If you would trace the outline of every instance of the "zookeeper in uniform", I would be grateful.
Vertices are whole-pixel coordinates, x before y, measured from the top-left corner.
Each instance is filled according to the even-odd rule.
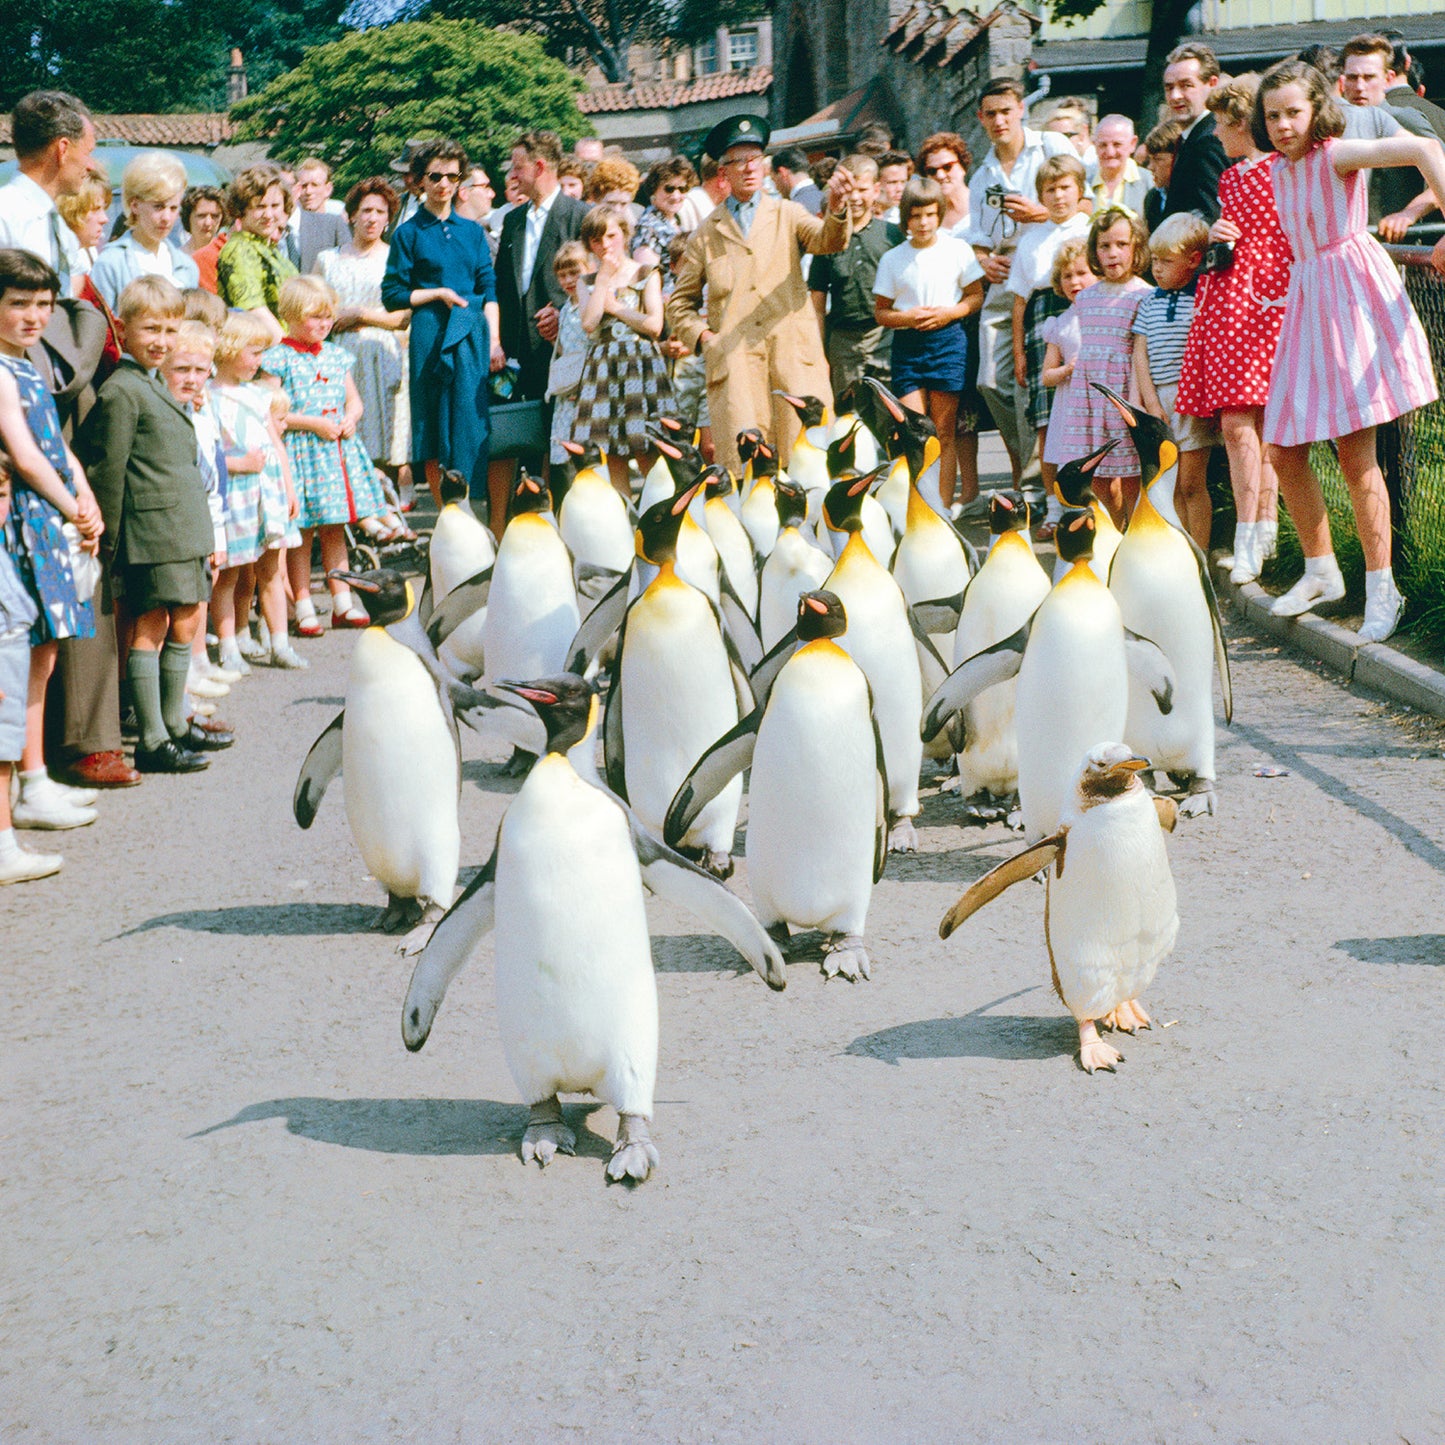
[[[800,426],[793,409],[772,394],[776,390],[816,396],[831,404],[829,376],[821,335],[801,265],[802,253],[826,254],[844,251],[850,237],[849,200],[853,178],[839,166],[829,182],[822,218],[814,218],[802,206],[763,192],[764,154],[770,131],[764,119],[746,114],[723,122],[710,132],[703,146],[729,178],[732,193],[691,235],[665,314],[671,335],[703,355],[717,461],[740,471],[735,437],[741,428],[763,427],[786,459]]]

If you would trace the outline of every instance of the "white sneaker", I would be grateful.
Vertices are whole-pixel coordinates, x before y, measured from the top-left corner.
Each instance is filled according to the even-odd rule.
[[[226,696],[230,690],[229,684],[193,671],[188,676],[186,690],[194,696],[205,698],[218,698]]]
[[[1290,617],[1300,616],[1318,605],[1342,599],[1345,594],[1345,587],[1339,570],[1336,566],[1333,571],[1322,574],[1306,573],[1293,587],[1275,600],[1270,609],[1273,616]]]
[[[220,663],[215,675],[228,682],[238,680],[250,675],[251,671],[250,664],[238,649],[234,651],[228,649],[221,654]]]
[[[1238,586],[1257,580],[1262,570],[1263,562],[1258,524],[1242,523],[1236,525],[1235,534],[1234,561],[1229,574],[1229,582]]]
[[[37,880],[58,873],[63,865],[62,856],[34,853],[18,847],[0,855],[0,886]]]
[[[1357,635],[1360,644],[1382,642],[1391,636],[1397,627],[1403,612],[1405,600],[1391,578],[1386,577],[1383,586],[1373,588],[1367,585],[1367,597],[1363,623]]]
[[[57,789],[51,790],[24,790],[12,809],[13,827],[52,831],[60,831],[86,826],[94,822],[99,814],[93,807],[72,805]]]
[[[51,779],[53,786],[60,790],[62,797],[73,806],[84,808],[92,807],[99,799],[99,790],[90,788],[75,787]]]
[[[211,664],[203,675],[210,680],[229,686],[241,680],[245,674],[238,668],[234,669],[223,664]],[[238,656],[237,661],[241,661]]]
[[[243,633],[238,633],[236,637],[236,649],[241,659],[252,662],[261,661],[264,657],[267,649],[247,631]]]
[[[283,645],[274,648],[264,661],[264,665],[283,670],[306,670],[310,664],[288,645]]]
[[[190,698],[188,712],[194,716],[208,718],[214,715],[217,710],[213,702],[206,701]]]
[[[100,793],[96,789],[70,786],[46,774],[43,778],[27,784],[17,776],[14,789],[15,794],[28,793],[32,798],[48,796],[77,808],[89,808],[97,802]]]

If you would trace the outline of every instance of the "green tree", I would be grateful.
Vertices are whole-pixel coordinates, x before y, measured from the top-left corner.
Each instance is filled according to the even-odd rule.
[[[547,54],[536,37],[493,30],[467,21],[403,22],[358,33],[308,51],[299,65],[231,109],[244,138],[267,141],[273,154],[293,159],[312,152],[326,156],[336,169],[338,190],[370,174],[383,173],[409,137],[448,134],[499,175],[513,137],[525,128],[552,128],[569,144],[590,130],[575,103],[583,83]]]

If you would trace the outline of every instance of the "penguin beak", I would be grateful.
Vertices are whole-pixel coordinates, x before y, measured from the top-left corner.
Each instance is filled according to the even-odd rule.
[[[1115,763],[1108,770],[1109,775],[1118,775],[1124,773],[1138,773],[1149,769],[1153,766],[1150,760],[1136,755]]]
[[[561,445],[570,455],[578,457],[583,456],[584,450],[582,445],[571,440],[562,440]]]
[[[647,433],[656,444],[662,454],[672,460],[680,460],[683,455],[682,450],[673,443],[659,430],[650,426],[646,428]]]
[[[704,484],[703,478],[695,482],[684,492],[675,497],[671,509],[673,515],[680,515],[685,512]]]
[[[1096,381],[1090,383],[1094,389],[1102,394],[1115,406],[1126,425],[1132,429],[1138,425],[1139,413],[1121,396],[1111,388],[1104,384]]]
[[[887,468],[881,466],[868,473],[860,476],[848,487],[848,495],[855,496],[866,491],[883,476]]]
[[[1086,457],[1080,464],[1081,469],[1087,472],[1092,472],[1100,463],[1106,455],[1118,445],[1118,439],[1116,438],[1108,441],[1101,447]],[[1110,399],[1119,404],[1118,399],[1111,394]]]
[[[512,694],[532,704],[544,706],[557,704],[558,696],[548,689],[523,682],[500,680],[495,683],[494,687]]]
[[[871,376],[864,379],[879,398],[895,422],[902,423],[905,419],[905,414],[901,403],[896,396],[881,383]]]
[[[373,595],[378,594],[381,589],[380,585],[359,574],[337,569],[328,573],[329,578],[345,582],[354,589]]]

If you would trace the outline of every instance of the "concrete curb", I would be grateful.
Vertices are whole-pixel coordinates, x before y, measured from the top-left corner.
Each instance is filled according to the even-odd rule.
[[[1445,719],[1445,674],[1383,643],[1357,644],[1354,633],[1324,618],[1308,614],[1298,618],[1275,617],[1269,610],[1274,598],[1256,582],[1237,586],[1216,571],[1216,590],[1251,629],[1275,637],[1337,671],[1347,683],[1356,683],[1418,711]]]

